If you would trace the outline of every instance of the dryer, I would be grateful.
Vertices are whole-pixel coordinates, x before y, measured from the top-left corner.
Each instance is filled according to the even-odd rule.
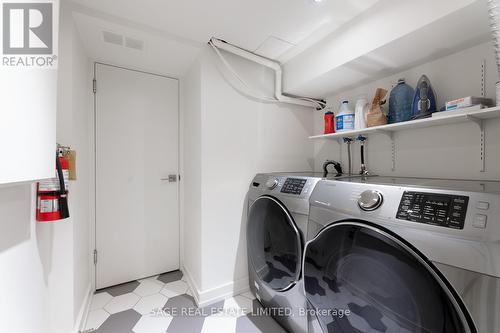
[[[421,332],[444,333],[478,332],[483,333],[500,332],[500,229],[500,182],[486,182],[404,178],[371,177],[334,181],[322,180],[316,186],[311,197],[309,226],[317,230],[317,234],[305,246],[303,263],[304,291],[309,307],[310,332],[363,332]]]
[[[248,194],[247,237],[247,246],[250,287],[251,291],[264,307],[269,315],[276,319],[278,323],[290,332],[303,333],[308,331],[307,318],[304,312],[306,301],[303,293],[302,278],[302,265],[303,247],[308,238],[309,198],[316,184],[321,178],[309,173],[294,173],[280,174],[259,174],[252,180]]]

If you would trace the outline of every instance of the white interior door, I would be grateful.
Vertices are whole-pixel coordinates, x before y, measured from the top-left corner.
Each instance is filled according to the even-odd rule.
[[[178,119],[179,113],[178,88],[178,80],[107,65],[96,64],[96,244],[97,254],[96,277],[96,288],[98,289],[178,269],[179,265],[179,239],[178,182],[169,181],[169,175],[178,175]]]

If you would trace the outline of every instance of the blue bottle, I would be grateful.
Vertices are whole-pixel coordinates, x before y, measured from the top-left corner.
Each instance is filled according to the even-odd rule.
[[[412,118],[412,109],[414,93],[414,89],[410,86],[405,83],[405,78],[399,79],[397,84],[392,90],[390,94],[389,103],[388,123],[395,123],[407,121]]]

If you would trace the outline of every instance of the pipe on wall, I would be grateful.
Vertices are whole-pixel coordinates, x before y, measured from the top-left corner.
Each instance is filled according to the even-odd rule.
[[[285,103],[317,108],[322,108],[326,105],[324,102],[315,99],[302,97],[295,97],[284,95],[282,85],[282,69],[280,63],[261,56],[228,43],[216,38],[211,38],[209,44],[217,48],[236,55],[269,68],[273,70],[275,74],[275,90],[274,94],[277,101]]]

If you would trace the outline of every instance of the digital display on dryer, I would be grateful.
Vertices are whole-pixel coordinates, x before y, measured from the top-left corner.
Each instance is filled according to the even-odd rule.
[[[466,216],[468,202],[469,198],[464,196],[459,196],[406,191],[403,195],[399,206],[396,218],[399,219],[457,229],[463,229]]]
[[[306,179],[294,178],[287,178],[281,190],[281,193],[291,194],[300,195],[307,181]]]

